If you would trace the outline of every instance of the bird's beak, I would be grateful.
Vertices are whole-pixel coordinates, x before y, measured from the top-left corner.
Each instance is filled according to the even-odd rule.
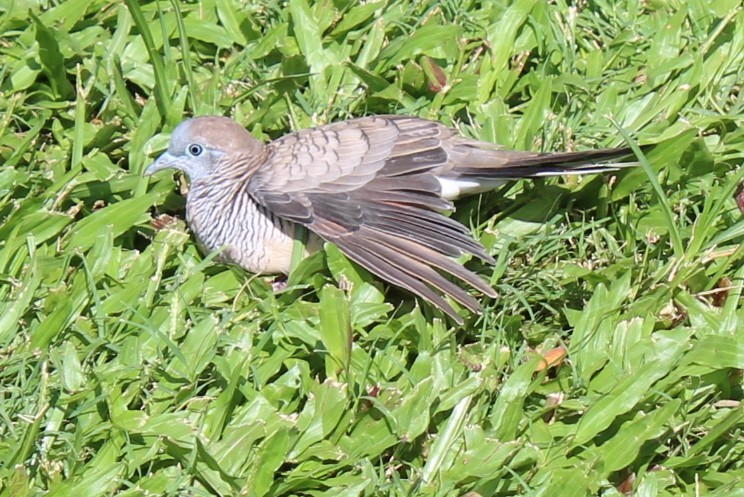
[[[144,174],[145,176],[149,176],[154,174],[162,170],[174,167],[176,162],[175,158],[170,153],[166,152],[161,155],[151,164],[145,169]]]

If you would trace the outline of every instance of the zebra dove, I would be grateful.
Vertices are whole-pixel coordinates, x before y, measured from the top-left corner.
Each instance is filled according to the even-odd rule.
[[[320,247],[323,240],[334,243],[346,256],[379,277],[408,290],[440,308],[461,324],[462,319],[442,296],[448,296],[475,313],[481,309],[477,299],[444,275],[450,275],[493,298],[496,293],[483,279],[451,259],[466,253],[490,263],[495,262],[465,226],[442,213],[454,209],[451,201],[465,195],[487,191],[512,179],[567,174],[597,173],[616,169],[623,164],[600,164],[632,153],[628,148],[549,154],[501,150],[496,144],[469,139],[440,123],[413,117],[391,115],[358,118],[292,133],[265,145],[230,118],[212,116],[198,117],[182,122],[172,134],[167,151],[145,170],[147,176],[171,167],[182,171],[191,179],[186,208],[186,218],[199,243],[208,251],[222,249],[219,258],[256,273],[288,273],[298,224],[307,228],[311,235],[306,246],[311,251]]]

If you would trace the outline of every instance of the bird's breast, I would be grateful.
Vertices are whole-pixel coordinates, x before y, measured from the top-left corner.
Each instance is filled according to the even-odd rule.
[[[192,187],[187,198],[187,222],[205,252],[221,251],[217,259],[236,264],[251,272],[269,274],[288,273],[291,264],[295,235],[295,224],[272,215],[264,208],[255,203],[251,197],[244,192],[223,192],[205,191]]]

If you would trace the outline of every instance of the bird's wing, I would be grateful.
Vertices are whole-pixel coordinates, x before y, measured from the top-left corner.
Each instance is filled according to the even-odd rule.
[[[440,213],[453,207],[443,198],[436,172],[449,167],[450,159],[447,142],[455,132],[438,123],[415,118],[379,116],[341,122],[288,135],[268,145],[268,158],[249,180],[248,191],[254,199],[277,216],[303,225],[340,248],[348,257],[377,275],[416,294],[440,307],[456,319],[461,320],[441,295],[448,295],[474,312],[480,309],[478,302],[462,288],[440,273],[448,273],[490,296],[495,296],[494,290],[479,277],[451,259],[464,253],[472,254],[486,261],[492,261],[481,245],[472,239],[468,228]]]

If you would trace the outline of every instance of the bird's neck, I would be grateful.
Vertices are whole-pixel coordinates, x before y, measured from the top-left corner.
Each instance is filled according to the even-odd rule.
[[[203,238],[199,234],[210,230],[212,225],[221,217],[225,217],[234,205],[243,202],[242,196],[246,195],[243,182],[229,181],[219,181],[208,177],[196,179],[191,182],[187,196],[186,209],[187,221],[199,238]],[[253,211],[253,206],[246,206]],[[211,250],[216,247],[207,247]]]

